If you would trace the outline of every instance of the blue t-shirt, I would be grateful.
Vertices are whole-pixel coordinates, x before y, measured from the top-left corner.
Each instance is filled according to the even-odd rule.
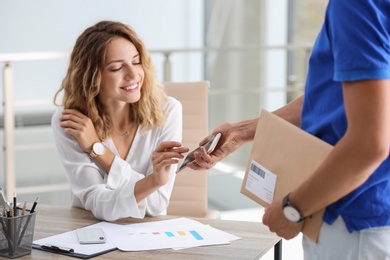
[[[301,127],[306,131],[333,145],[337,143],[345,133],[347,125],[342,93],[342,82],[369,79],[390,79],[390,0],[330,0],[326,12],[324,24],[313,47],[310,59],[302,115]],[[356,231],[371,227],[390,226],[390,156],[371,176],[365,183],[349,194],[333,204],[327,207],[324,217],[324,221],[329,224],[333,223],[340,214],[343,218],[349,231]]]

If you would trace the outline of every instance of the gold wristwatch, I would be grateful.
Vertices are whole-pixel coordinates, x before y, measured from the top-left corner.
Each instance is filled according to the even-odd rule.
[[[93,159],[94,158],[98,156],[104,155],[104,154],[106,150],[106,149],[105,145],[101,142],[97,142],[95,143],[94,143],[92,147],[92,152],[91,150],[90,155]]]

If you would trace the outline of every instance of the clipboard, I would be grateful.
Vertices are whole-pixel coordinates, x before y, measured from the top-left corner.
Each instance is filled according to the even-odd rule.
[[[112,251],[117,250],[117,248],[108,249],[103,251],[101,251],[91,254],[86,254],[74,252],[73,253],[69,252],[64,252],[47,249],[41,247],[41,245],[33,243],[32,246],[32,248],[48,252],[53,253],[59,254],[82,259],[87,259],[95,257]]]
[[[72,230],[66,232],[51,236],[41,239],[33,241],[32,248],[52,253],[54,253],[82,259],[87,259],[101,255],[113,251],[118,249],[111,241],[107,236],[106,242],[102,244],[80,244],[77,237],[76,230]],[[42,248],[42,245],[46,245],[44,244],[49,244],[53,246],[61,247],[65,247],[69,249],[73,249],[73,252],[69,252],[51,249],[52,248]],[[87,226],[84,228],[99,227],[105,224],[104,222],[100,222],[95,224]]]
[[[241,193],[264,207],[268,207],[274,199],[282,198],[301,184],[318,168],[332,150],[333,146],[291,124],[279,117],[263,109],[260,115],[249,159],[241,188]],[[325,209],[322,209],[314,214],[309,218],[305,220],[302,233],[316,243],[318,242],[318,237],[322,222]]]

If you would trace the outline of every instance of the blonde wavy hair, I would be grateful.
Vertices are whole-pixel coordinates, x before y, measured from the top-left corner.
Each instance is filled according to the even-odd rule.
[[[66,76],[63,80],[60,88],[55,94],[53,102],[58,106],[57,99],[59,95],[63,92],[62,105],[65,109],[76,109],[91,119],[98,135],[101,140],[106,139],[109,135],[109,129],[111,125],[111,119],[100,102],[98,96],[100,91],[101,81],[101,73],[104,63],[109,42],[114,38],[118,37],[122,37],[132,42],[139,53],[141,65],[145,73],[144,80],[141,90],[141,97],[138,102],[130,104],[130,112],[131,120],[137,123],[140,127],[141,133],[144,133],[154,127],[161,127],[165,120],[165,116],[164,107],[167,96],[163,84],[158,81],[151,60],[150,55],[141,40],[132,28],[122,23],[113,21],[101,21],[85,30],[78,38],[70,56],[70,61]]]

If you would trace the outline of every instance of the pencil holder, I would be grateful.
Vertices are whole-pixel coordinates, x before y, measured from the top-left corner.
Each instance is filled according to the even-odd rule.
[[[0,230],[1,228],[0,237],[0,256],[8,258],[15,258],[30,254],[31,254],[34,231],[35,223],[36,212],[14,217],[0,217]]]

